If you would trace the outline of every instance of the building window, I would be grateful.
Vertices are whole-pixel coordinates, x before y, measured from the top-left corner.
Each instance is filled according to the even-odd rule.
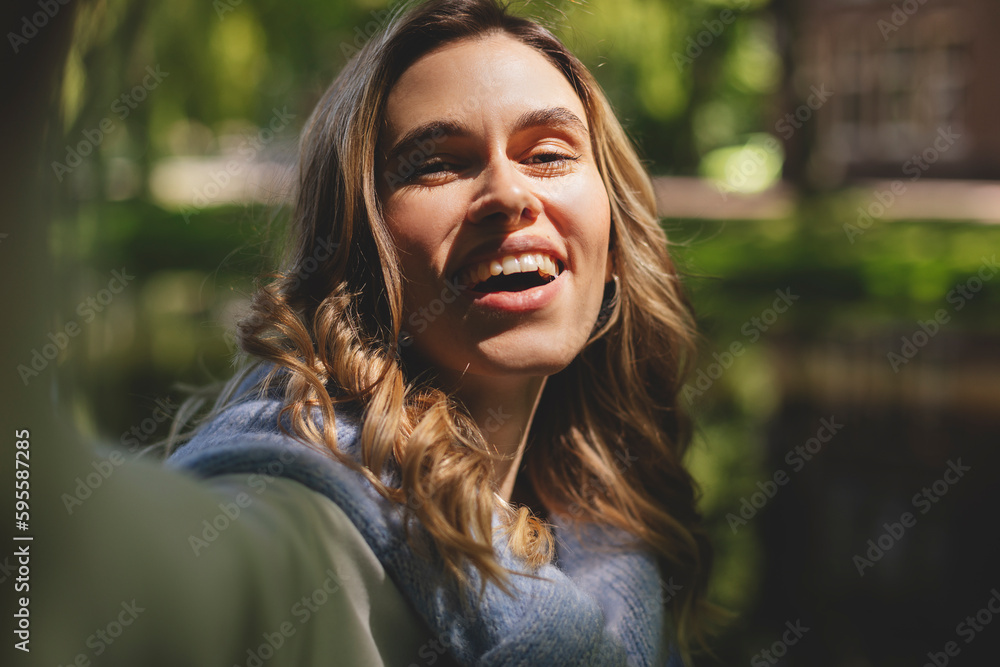
[[[860,11],[854,10],[831,14],[812,24],[810,45],[805,50],[805,65],[801,74],[829,84],[835,95],[821,115],[817,148],[823,160],[844,166],[904,161],[930,144],[941,129],[950,128],[964,135],[966,131],[966,105],[971,50],[963,13],[953,7],[936,10],[928,8],[912,17],[909,24],[885,38],[878,28],[878,20],[885,18],[885,7],[879,6]],[[957,149],[942,157],[951,160],[962,157]]]

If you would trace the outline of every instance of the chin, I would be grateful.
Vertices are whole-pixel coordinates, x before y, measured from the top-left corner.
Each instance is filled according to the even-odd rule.
[[[470,351],[460,369],[469,364],[467,373],[491,376],[550,376],[562,371],[580,354],[586,341],[586,335],[582,331],[569,333],[557,330],[553,331],[534,331],[530,332],[509,331],[478,343]]]

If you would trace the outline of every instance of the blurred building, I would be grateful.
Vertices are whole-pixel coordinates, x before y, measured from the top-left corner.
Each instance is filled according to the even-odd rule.
[[[794,0],[789,6],[788,52],[791,98],[804,98],[813,86],[825,86],[834,93],[816,114],[814,129],[793,136],[790,154],[799,161],[786,166],[790,172],[800,169],[816,185],[836,185],[858,177],[895,178],[931,177],[935,178],[1000,179],[1000,128],[995,111],[1000,107],[1000,88],[997,84],[996,67],[1000,60],[1000,3],[995,0]]]
[[[758,193],[735,193],[720,198],[718,185],[664,177],[656,179],[662,216],[710,219],[768,219],[781,216],[793,203],[797,185],[823,190],[854,186],[868,191],[888,189],[895,180],[905,185],[907,194],[882,213],[886,219],[965,220],[1000,223],[1000,123],[997,119],[1000,97],[996,68],[1000,61],[1000,3],[996,0],[773,0],[770,7],[777,19],[785,67],[785,91],[773,101],[774,114],[769,131],[783,139],[786,159],[782,172],[786,183]]]

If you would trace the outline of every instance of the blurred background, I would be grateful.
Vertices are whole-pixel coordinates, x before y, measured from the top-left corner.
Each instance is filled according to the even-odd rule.
[[[995,72],[1000,59],[1000,5],[994,0],[558,0],[526,4],[524,12],[545,20],[597,75],[655,177],[661,215],[686,278],[704,335],[703,354],[681,398],[697,416],[698,430],[690,458],[718,551],[714,598],[737,614],[703,664],[869,665],[996,665],[1000,628],[987,604],[997,594],[1000,392],[1000,91]],[[294,177],[297,134],[319,96],[349,57],[385,22],[390,4],[377,0],[228,0],[155,2],[81,1],[44,170],[55,216],[50,243],[63,289],[52,307],[52,335],[22,355],[21,381],[52,384],[54,400],[86,433],[131,453],[164,436],[186,390],[228,377],[235,350],[232,328],[258,275],[272,268],[273,234],[284,218]],[[12,49],[30,48],[37,13],[7,35]]]

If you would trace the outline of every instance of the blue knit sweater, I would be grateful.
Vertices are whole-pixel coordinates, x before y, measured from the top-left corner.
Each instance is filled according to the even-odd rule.
[[[627,545],[626,534],[597,526],[571,526],[567,520],[555,516],[556,562],[532,571],[510,552],[502,535],[493,540],[501,565],[536,577],[511,576],[512,597],[491,584],[479,595],[481,577],[473,567],[468,570],[470,585],[463,591],[444,575],[440,563],[421,554],[428,551],[415,549],[404,533],[404,508],[383,498],[362,475],[281,431],[277,423],[283,400],[275,387],[264,393],[251,390],[264,378],[266,367],[251,373],[241,389],[243,398],[232,404],[168,459],[168,464],[206,477],[231,473],[257,473],[290,478],[331,499],[349,517],[395,583],[433,633],[462,665],[595,665],[681,665],[675,653],[670,651],[664,636],[664,611],[658,567],[651,554]],[[336,426],[339,447],[357,457],[359,414],[338,405]],[[417,540],[428,538],[417,531]]]

